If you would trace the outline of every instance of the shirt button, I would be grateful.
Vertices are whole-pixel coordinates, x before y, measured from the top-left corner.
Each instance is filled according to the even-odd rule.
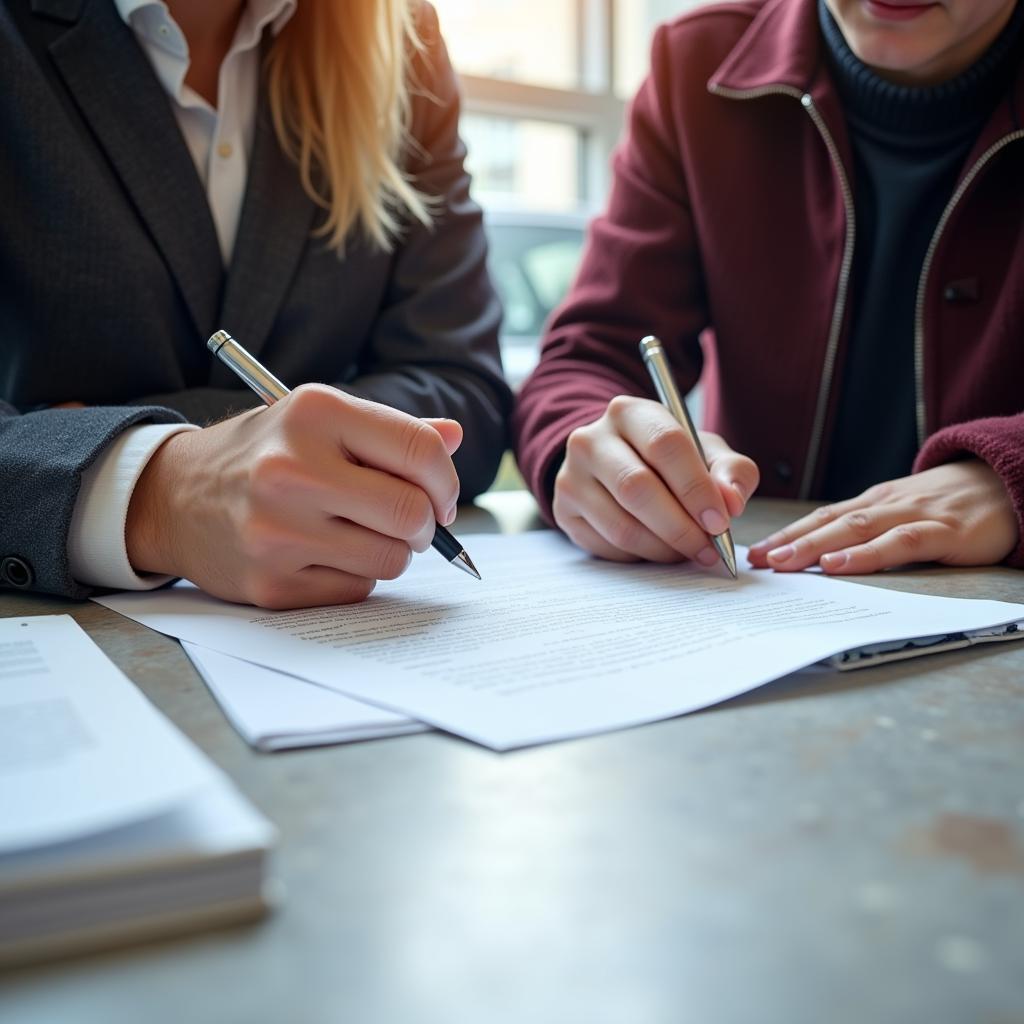
[[[231,143],[227,142],[221,142],[217,148],[217,152],[220,157],[226,159],[231,157],[233,153],[233,147]]]
[[[161,36],[166,37],[168,36],[170,31],[168,25],[162,23],[158,28],[158,32]]]
[[[785,460],[780,460],[775,463],[774,468],[777,478],[781,481],[789,483],[793,476],[793,469],[791,463]]]

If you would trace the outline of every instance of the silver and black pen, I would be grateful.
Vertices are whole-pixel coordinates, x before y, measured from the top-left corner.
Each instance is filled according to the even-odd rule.
[[[707,458],[686,406],[677,389],[660,340],[653,336],[647,336],[640,341],[640,352],[662,403],[686,431],[693,442],[705,466],[709,467]],[[724,533],[710,538],[731,576],[737,579],[737,570],[735,550],[731,532],[727,529]]]
[[[207,348],[223,362],[269,406],[288,395],[290,390],[225,331],[219,330],[208,339]],[[468,554],[457,539],[440,524],[435,524],[435,530],[431,544],[449,563],[480,580],[481,576]]]

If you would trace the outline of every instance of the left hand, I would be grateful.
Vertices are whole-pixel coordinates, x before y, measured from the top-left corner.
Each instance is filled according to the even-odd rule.
[[[792,572],[817,564],[827,573],[844,575],[871,573],[909,563],[933,561],[956,566],[994,565],[1007,557],[1018,544],[1019,527],[1009,496],[999,476],[983,461],[971,460],[951,463],[913,475],[873,486],[857,497],[823,507],[752,546],[748,557],[752,566]]]

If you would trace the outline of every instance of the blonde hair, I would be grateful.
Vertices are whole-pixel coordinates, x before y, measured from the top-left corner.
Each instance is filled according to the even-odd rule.
[[[294,13],[273,41],[267,57],[267,78],[271,116],[281,146],[297,165],[304,190],[327,213],[316,233],[327,238],[329,246],[342,253],[347,234],[356,228],[385,251],[391,251],[407,214],[429,226],[431,200],[420,192],[400,164],[403,148],[409,143],[410,97],[410,66],[413,56],[424,48],[417,34],[414,11],[420,0],[299,0]]]

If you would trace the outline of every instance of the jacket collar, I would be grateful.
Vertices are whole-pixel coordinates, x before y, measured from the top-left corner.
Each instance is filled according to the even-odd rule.
[[[710,78],[708,88],[713,94],[749,99],[765,91],[782,91],[801,95],[809,94],[819,107],[838,110],[838,104],[825,63],[816,0],[768,0],[759,9],[742,36]],[[979,139],[979,148],[985,149],[1002,136],[1020,129],[1024,123],[1024,63],[1021,64],[1006,102],[999,105]]]
[[[260,350],[272,328],[313,229],[317,206],[304,192],[295,166],[281,150],[267,112],[262,80],[248,179],[231,266],[225,273],[207,198],[165,93],[116,6],[108,0],[32,0],[33,14],[64,26],[47,47],[56,68],[154,240],[178,286],[201,341],[220,326],[230,330],[254,353]],[[218,360],[212,360],[212,381],[227,386],[236,382]]]
[[[92,0],[34,0],[33,13],[69,25],[48,46],[50,56],[71,97],[99,143],[178,284],[198,334],[207,335],[215,321],[223,278],[220,252],[205,193],[166,96],[149,63],[112,3]]]
[[[759,10],[740,39],[717,69],[707,85],[712,92],[747,93],[776,88],[803,93],[809,91],[821,67],[821,45],[816,0],[768,0]]]
[[[84,0],[31,0],[30,8],[34,14],[41,16],[60,23],[73,24],[78,20]]]

